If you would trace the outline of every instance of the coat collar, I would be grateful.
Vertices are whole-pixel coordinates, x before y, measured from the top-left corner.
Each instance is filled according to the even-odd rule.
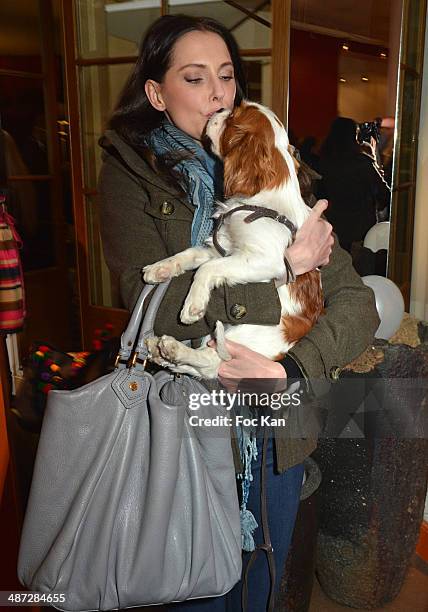
[[[167,193],[179,200],[194,213],[194,206],[184,197],[182,193],[170,185],[160,176],[156,173],[146,160],[139,156],[135,150],[129,145],[113,130],[107,130],[104,135],[103,139],[105,144],[109,144],[114,147],[127,166],[136,174],[142,178],[147,182]]]

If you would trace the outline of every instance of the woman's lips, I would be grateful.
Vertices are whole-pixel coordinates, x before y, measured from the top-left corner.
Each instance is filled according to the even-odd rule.
[[[223,111],[224,109],[225,108],[220,108],[216,110],[211,112],[206,115],[209,119],[210,118],[215,114]]]

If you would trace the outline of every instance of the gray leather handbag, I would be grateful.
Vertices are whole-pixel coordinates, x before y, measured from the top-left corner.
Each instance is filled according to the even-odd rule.
[[[220,595],[228,592],[241,577],[241,539],[238,501],[229,429],[192,427],[189,422],[191,414],[187,400],[189,393],[207,393],[207,389],[198,381],[186,376],[177,378],[165,371],[150,375],[140,363],[148,356],[144,340],[151,335],[156,311],[168,283],[156,288],[141,325],[144,302],[153,287],[144,288],[122,339],[116,370],[76,390],[49,392],[19,550],[18,573],[21,583],[31,590],[53,595],[49,600],[57,609],[69,611],[110,610]],[[219,415],[219,406],[201,406],[197,416]],[[163,389],[168,397],[167,402],[162,399]]]

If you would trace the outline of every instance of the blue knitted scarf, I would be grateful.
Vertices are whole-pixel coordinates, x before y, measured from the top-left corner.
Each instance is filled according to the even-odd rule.
[[[190,202],[194,204],[195,210],[191,230],[191,246],[201,245],[213,232],[213,221],[212,216],[214,212],[216,199],[222,197],[223,185],[223,170],[221,161],[207,153],[198,142],[165,119],[159,127],[152,130],[146,138],[147,143],[156,155],[169,161],[176,157],[177,161],[171,165],[182,177],[181,185],[189,197]]]
[[[182,179],[182,186],[188,195],[195,208],[191,230],[191,246],[201,246],[212,233],[214,224],[212,218],[215,208],[215,200],[224,198],[223,189],[223,166],[220,160],[209,155],[195,140],[165,119],[160,126],[151,131],[146,140],[151,149],[159,156],[169,160],[177,158],[176,163],[172,165],[179,173]],[[258,525],[252,513],[247,508],[250,484],[253,479],[251,467],[252,461],[257,455],[256,435],[254,430],[241,426],[237,430],[238,442],[244,471],[238,476],[242,484],[242,497],[240,513],[241,523],[242,549],[251,552],[255,547],[253,532]],[[250,407],[236,406],[236,410],[245,416],[249,416]]]

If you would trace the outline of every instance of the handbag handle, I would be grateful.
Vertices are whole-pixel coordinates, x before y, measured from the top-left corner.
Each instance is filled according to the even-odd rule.
[[[138,342],[135,348],[133,357],[135,362],[138,355],[144,360],[148,353],[145,343],[146,338],[154,335],[153,329],[155,319],[159,306],[171,281],[167,281],[158,285],[145,285],[142,290],[133,310],[128,324],[121,337],[121,345],[117,356],[115,365],[117,366],[120,361],[127,361],[130,357],[138,337]],[[154,292],[144,317],[143,312],[145,302],[153,290]]]

